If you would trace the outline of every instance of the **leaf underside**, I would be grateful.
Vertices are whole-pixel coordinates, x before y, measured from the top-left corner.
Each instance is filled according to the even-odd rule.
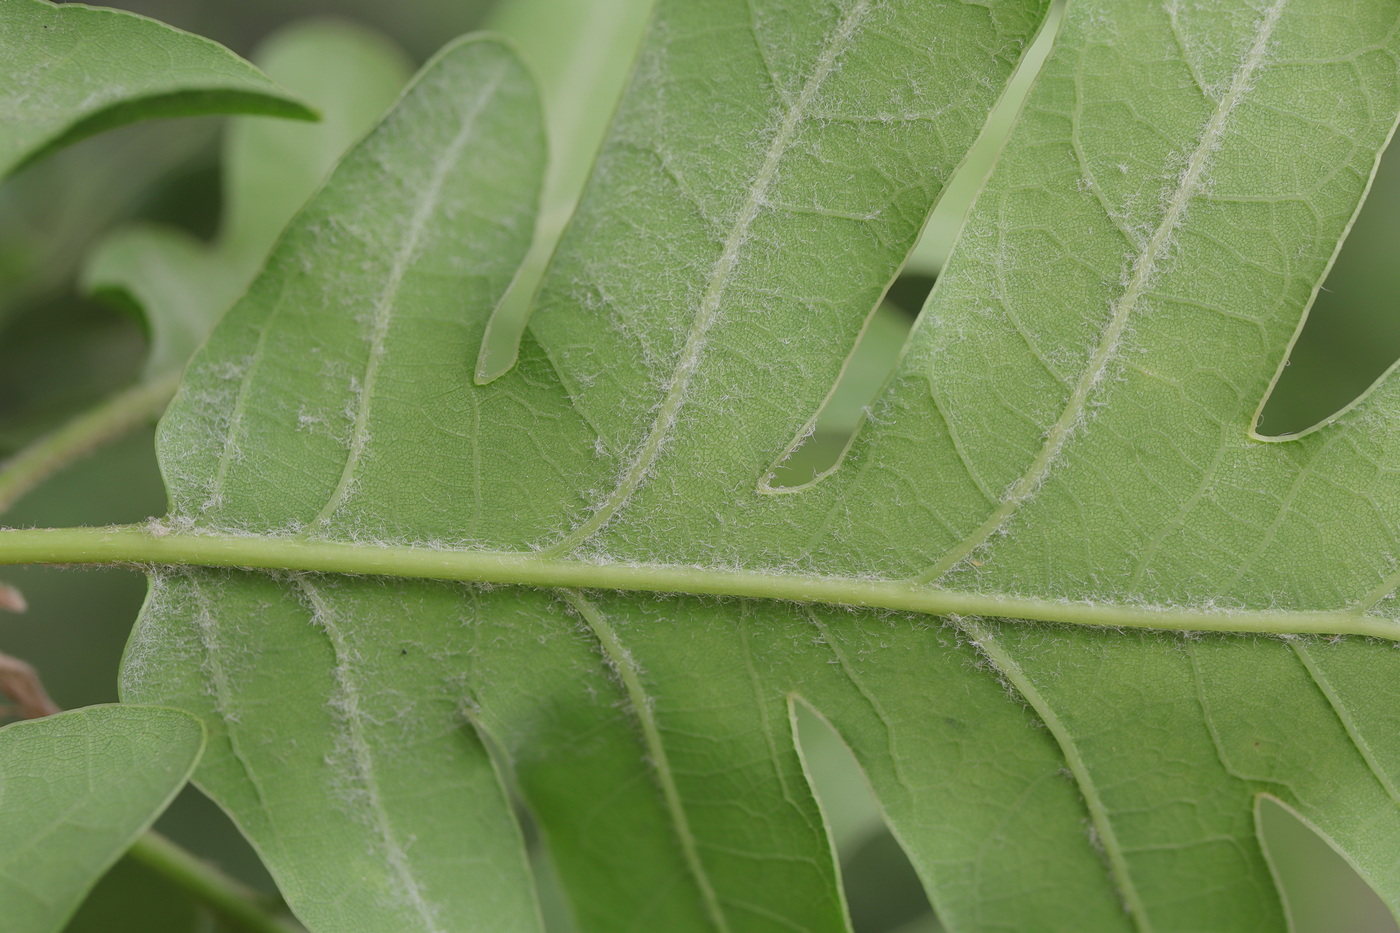
[[[292,224],[263,272],[194,359],[158,441],[176,529],[362,544],[538,552],[555,558],[917,581],[979,593],[1207,611],[1339,611],[1393,618],[1400,494],[1393,380],[1321,429],[1278,443],[1252,436],[1255,413],[1357,207],[1400,108],[1398,9],[1382,0],[1188,6],[1077,1],[893,375],[836,471],[813,486],[778,494],[767,478],[822,404],[851,346],[1043,17],[1040,3],[662,1],[582,202],[547,271],[516,366],[485,386],[471,376],[489,316],[529,247],[544,168],[542,123],[530,81],[508,50],[483,39],[444,51]],[[767,603],[212,569],[158,572],[124,666],[124,696],[196,711],[212,735],[198,778],[250,834],[299,916],[314,930],[531,930],[540,924],[507,785],[516,786],[541,826],[583,930],[843,930],[847,924],[825,830],[792,735],[793,703],[815,707],[848,741],[950,930],[1058,930],[1283,930],[1286,920],[1254,828],[1256,797],[1271,793],[1327,834],[1393,908],[1400,907],[1399,654],[1380,642],[1165,635]]]

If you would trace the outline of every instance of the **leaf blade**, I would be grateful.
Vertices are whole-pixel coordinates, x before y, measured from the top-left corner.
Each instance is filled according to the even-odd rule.
[[[589,194],[561,247],[518,367],[487,387],[437,383],[476,400],[394,457],[416,480],[409,491],[389,471],[346,473],[332,446],[313,470],[318,496],[259,473],[234,506],[187,497],[178,516],[201,530],[414,544],[420,549],[489,548],[529,562],[543,544],[573,567],[658,565],[889,582],[928,571],[967,591],[1061,604],[1085,594],[1105,606],[1229,615],[1231,609],[1348,612],[1348,598],[1382,597],[1393,526],[1390,439],[1375,421],[1394,406],[1382,389],[1338,431],[1271,446],[1248,437],[1250,412],[1365,188],[1364,179],[1396,119],[1394,11],[1376,2],[1333,31],[1320,4],[1241,6],[1184,30],[1174,17],[1206,14],[1083,3],[1073,8],[1052,58],[891,387],[840,471],[794,496],[757,495],[765,467],[829,386],[849,337],[908,247],[937,186],[913,168],[888,166],[901,218],[885,227],[866,209],[889,189],[836,184],[849,162],[818,158],[825,136],[794,145],[807,113],[889,132],[873,150],[894,162],[918,149],[874,102],[872,115],[812,109],[852,50],[882,60],[855,40],[874,8],[856,2],[799,17],[792,46],[737,44],[764,32],[735,14],[712,36],[699,5],[666,4]],[[850,692],[884,701],[880,685],[862,694],[850,663],[830,696],[940,907],[970,930],[988,919],[1019,929],[1040,921],[1060,890],[1050,884],[962,896],[967,872],[994,865],[996,877],[1073,875],[1085,922],[1101,928],[1278,927],[1284,916],[1253,831],[1253,799],[1283,778],[1298,787],[1285,797],[1374,873],[1399,835],[1380,773],[1387,720],[1276,652],[1227,637],[1205,642],[952,621],[1052,728],[996,785],[1049,803],[1055,829],[1044,862],[1004,849],[978,861],[990,793],[952,813],[938,794],[950,781],[988,779],[979,766],[1034,717],[997,709],[997,730],[960,740],[949,722],[906,733],[970,753],[933,783],[900,780],[900,756],[869,738],[889,715],[851,712]],[[646,688],[626,690],[644,730],[665,741],[668,801],[628,804],[690,837],[693,857],[671,855],[664,870],[736,902],[688,923],[764,928],[755,905],[780,903],[734,866],[760,858],[823,861],[811,807],[775,713],[792,679],[760,677],[762,701],[732,714],[716,696],[756,690],[731,628],[707,649],[734,662],[705,683],[689,650],[741,607],[638,598],[608,603],[615,648],[602,653]],[[1294,146],[1309,115],[1334,109],[1338,61],[1364,64],[1336,121],[1346,151],[1307,159],[1317,224],[1262,222],[1272,210],[1296,221]],[[588,840],[558,771],[534,762],[519,771],[570,877]],[[1296,715],[1337,755],[1344,800],[1310,775],[1296,736],[1265,756],[1249,744],[1280,709]],[[1350,513],[1310,539],[1328,482],[1324,465],[1357,480]],[[719,772],[771,818],[768,836],[723,812],[731,803],[703,781]],[[692,92],[711,109],[667,108],[676,89],[745,75],[754,94]],[[810,245],[852,262],[851,280],[829,288],[823,270],[783,253]],[[535,615],[542,630],[560,636],[560,610],[519,593],[490,612]],[[496,726],[512,759],[529,755],[534,733],[503,716]],[[939,678],[979,658],[955,639],[931,660]],[[1300,94],[1290,134],[1262,126],[1287,93]],[[215,409],[169,421],[168,440],[218,422]],[[629,909],[580,893],[600,929]],[[397,584],[368,618],[384,618],[396,597],[444,590]],[[725,749],[714,774],[674,764],[704,760],[706,743]],[[1336,575],[1288,571],[1289,548]],[[1088,816],[1109,854],[1106,870],[1078,822]],[[1118,173],[1118,147],[1128,145],[1147,167]],[[406,380],[385,396],[438,397]],[[1388,689],[1383,677],[1350,675],[1359,691]],[[814,196],[776,201],[780,181]],[[1064,765],[1080,783],[1081,797],[1054,775]],[[551,671],[589,670],[577,654]],[[1229,245],[1244,274],[1218,261]],[[1153,414],[1182,430],[1154,433]],[[1137,571],[1160,558],[1172,573]],[[829,871],[813,887],[832,898]],[[1183,818],[1193,798],[1209,812]],[[959,838],[931,840],[931,824]]]
[[[78,5],[57,5],[41,0],[10,0],[0,21],[0,48],[11,74],[7,92],[0,100],[0,111],[5,114],[5,132],[0,135],[0,179],[54,150],[105,129],[152,116],[174,116],[227,112],[262,113],[300,119],[315,119],[314,113],[271,83],[255,69],[216,44],[134,14]],[[142,49],[143,55],[112,55],[113,48]],[[180,74],[182,69],[196,73],[192,78]]]
[[[371,393],[351,394],[297,377],[296,399],[340,414],[350,399],[352,432],[325,440],[296,431],[279,371],[295,371],[317,346],[353,346],[356,361],[410,354],[407,325],[351,327],[324,312],[326,295],[307,288],[295,300],[281,292],[311,247],[292,233],[244,303],[227,316],[189,371],[185,398],[176,402],[161,429],[162,454],[179,515],[196,524],[254,533],[520,547],[559,527],[558,501],[585,507],[585,485],[594,474],[598,416],[571,403],[559,383],[557,363],[528,335],[517,367],[489,386],[476,386],[460,368],[461,348],[479,344],[490,301],[468,300],[466,333],[439,324],[432,337],[414,337],[411,371],[377,370],[398,382]],[[568,714],[503,696],[486,674],[471,674],[464,687],[484,728],[514,761],[520,784],[542,823],[584,923],[610,930],[657,923],[663,911],[667,930],[759,930],[780,927],[786,916],[812,929],[843,931],[846,920],[819,812],[802,776],[785,712],[769,719],[767,769],[735,769],[734,779],[750,782],[766,816],[757,826],[687,773],[704,757],[684,729],[661,719],[646,728],[650,682],[640,670],[619,697],[608,670],[626,670],[626,642],[609,654],[602,638],[570,638],[578,622],[548,600],[527,632],[501,631],[488,613],[470,615],[497,655],[516,658],[516,674],[527,668],[545,698],[568,688],[587,693]],[[934,158],[933,174],[955,164],[1036,22],[1038,4],[1028,3],[998,17],[969,13],[980,31],[947,37],[968,57],[990,36],[1000,55],[962,83],[937,92],[959,110],[959,130],[945,140],[914,123],[904,147]],[[846,103],[878,109],[900,85],[879,63],[890,46],[873,27],[854,41],[867,6],[857,3],[854,18],[829,10],[797,17],[815,37],[834,29],[833,40],[802,53],[815,63],[805,82],[813,101],[853,42],[860,54],[846,63]],[[362,620],[387,617],[396,601],[458,598],[513,620],[540,601],[521,593],[511,599],[415,585],[361,601]],[[280,361],[252,377],[250,394],[212,404],[202,395],[260,347]],[[607,753],[557,762],[539,756],[540,731],[557,741],[571,725],[595,737]],[[908,190],[893,184],[898,224],[911,236],[937,189],[936,180],[926,176]],[[869,280],[891,275],[903,250],[880,224],[861,285],[874,305],[880,286]],[[594,819],[589,792],[605,792],[610,818],[628,828],[627,844],[603,851],[585,828]],[[153,650],[163,638],[185,643],[179,611],[150,612],[137,641]],[[761,141],[775,116],[766,108],[739,104],[732,109],[733,131]],[[893,18],[906,31],[941,37],[940,11],[913,5]],[[239,812],[262,807],[232,778],[214,792]],[[740,94],[768,80],[765,68],[747,59],[733,71]],[[202,451],[188,445],[212,418],[233,429]],[[756,170],[773,178],[793,141],[778,140]],[[710,68],[694,49],[673,65],[679,79]],[[746,6],[714,3],[708,11],[752,28]],[[644,72],[631,92],[643,109],[656,99],[657,87]],[[153,696],[146,678],[133,668],[127,680],[131,696]],[[624,191],[636,182],[605,168],[596,176]],[[412,684],[386,673],[376,689],[409,692]],[[909,67],[929,66],[925,52],[898,49]],[[192,663],[181,649],[158,662],[167,670]],[[697,21],[690,4],[668,4],[666,15]],[[569,646],[527,656],[531,631],[541,643]],[[595,214],[615,196],[602,186],[591,195]],[[257,455],[257,468],[216,448],[235,449]],[[368,398],[394,414],[361,417]],[[250,818],[249,833],[264,840],[277,834]],[[407,428],[418,438],[411,446],[374,440],[400,437]],[[266,455],[284,442],[297,450],[296,458]],[[792,114],[777,120],[792,136],[801,121]],[[690,767],[665,767],[673,747]],[[178,693],[180,703],[200,702],[192,686]],[[341,269],[356,269],[358,255],[337,257]],[[815,146],[818,127],[812,123],[801,147]],[[865,308],[840,326],[858,329]],[[294,882],[288,895],[316,900]],[[758,196],[749,210],[768,222]],[[282,405],[279,428],[265,416]],[[826,223],[823,212],[792,214]],[[741,843],[726,837],[737,827],[745,831]],[[781,875],[786,883],[767,885],[761,878]],[[466,443],[455,424],[474,428]],[[806,59],[788,64],[799,78]],[[325,274],[338,288],[346,273]],[[440,647],[456,658],[468,649]]]
[[[57,933],[101,875],[159,815],[189,779],[204,746],[204,731],[197,719],[179,710],[150,707],[98,706],[13,724],[0,731],[0,852],[0,899],[6,906],[7,925],[20,933]]]
[[[196,573],[156,585],[142,625],[154,630],[174,611],[187,625],[165,635],[163,649],[132,653],[125,666],[126,695],[174,695],[209,721],[213,741],[199,781],[228,804],[260,851],[300,917],[314,928],[379,930],[538,929],[540,920],[521,838],[502,781],[465,700],[439,690],[433,700],[366,686],[383,678],[363,668],[378,652],[356,609],[365,598],[331,580],[299,579],[295,583]],[[308,492],[305,469],[285,462],[298,479],[270,478],[303,497],[306,525],[352,496],[361,458],[367,455],[374,376],[391,325],[431,346],[443,346],[441,303],[489,309],[528,246],[543,166],[542,116],[530,77],[507,48],[490,39],[470,38],[451,44],[423,69],[395,108],[347,157],[292,225],[249,295],[226,315],[219,332],[236,334],[243,371],[235,378],[218,377],[222,393],[253,420],[282,405],[271,396],[255,397],[266,355],[310,361],[313,386],[299,395],[290,422],[324,458],[324,481]],[[188,411],[178,400],[162,431],[172,491],[181,496],[180,477],[201,478],[188,464],[210,464],[200,494],[233,516],[251,499],[224,477],[242,474],[239,425],[222,444],[172,451],[169,440]],[[263,324],[265,318],[323,317],[327,305],[344,310],[339,343],[316,336],[297,346]],[[245,699],[270,691],[296,694],[290,708],[306,718],[286,723],[250,714],[251,728],[241,726]],[[253,661],[256,651],[291,638],[309,665],[291,680]],[[258,631],[234,640],[216,623],[216,607],[239,605],[261,620]],[[194,670],[169,667],[168,683],[153,682],[145,673],[168,663],[172,654],[202,659]],[[328,438],[324,423],[301,417],[320,403],[331,407],[344,435]],[[425,757],[403,754],[399,745],[411,720],[413,740],[432,750]],[[302,735],[292,750],[275,747],[283,728]],[[321,254],[325,276],[302,266],[307,251]],[[206,670],[216,686],[213,695],[189,682]],[[464,232],[446,221],[464,216],[484,219]],[[184,403],[198,408],[222,401],[185,394]],[[383,658],[389,678],[406,651]],[[445,358],[466,372],[466,353]],[[362,343],[359,355],[340,353],[352,341]],[[479,853],[462,853],[468,839]]]
[[[110,233],[86,259],[82,273],[83,288],[113,305],[145,316],[153,341],[144,372],[148,380],[181,369],[222,313],[244,292],[292,215],[322,183],[338,157],[371,127],[400,91],[409,74],[401,53],[381,38],[339,22],[313,22],[283,30],[260,48],[254,59],[267,74],[318,108],[322,120],[310,125],[263,119],[237,119],[231,124],[226,143],[225,215],[215,242],[207,245],[174,228],[137,224]]]

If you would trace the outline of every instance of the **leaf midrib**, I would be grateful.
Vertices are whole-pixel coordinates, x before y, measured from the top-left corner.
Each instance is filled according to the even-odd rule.
[[[588,562],[533,553],[407,545],[393,546],[232,533],[176,532],[156,521],[148,525],[0,530],[0,564],[104,564],[147,566],[198,566],[395,577],[473,583],[767,599],[880,609],[929,615],[984,616],[1106,627],[1230,633],[1358,635],[1400,642],[1400,622],[1369,614],[1356,605],[1329,610],[1273,610],[1071,601],[1006,594],[972,592],[870,577],[815,575],[775,570],[729,570],[680,565]]]

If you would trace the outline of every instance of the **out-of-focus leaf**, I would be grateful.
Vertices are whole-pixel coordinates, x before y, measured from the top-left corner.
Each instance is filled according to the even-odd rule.
[[[185,889],[133,858],[121,858],[103,875],[64,928],[64,933],[213,933],[211,917]]]
[[[61,928],[99,877],[163,810],[188,779],[204,746],[204,733],[199,721],[184,712],[156,707],[98,706],[13,724],[0,730],[0,912],[6,933],[52,933]]]
[[[210,246],[175,228],[142,224],[117,231],[92,254],[83,275],[87,289],[115,304],[143,314],[150,326],[152,345],[146,368],[149,377],[180,368],[217,318],[241,294],[262,263],[281,229],[319,184],[348,145],[363,134],[398,94],[410,71],[402,53],[373,33],[336,21],[315,21],[291,27],[269,41],[255,58],[266,73],[320,109],[322,121],[311,125],[261,118],[241,118],[232,122],[226,147],[225,217],[219,237]]]
[[[247,63],[215,43],[131,13],[74,4],[57,5],[44,0],[6,0],[0,7],[0,54],[4,75],[0,87],[0,180],[24,164],[62,146],[111,127],[141,119],[216,113],[257,113],[312,120],[316,115]]]
[[[558,234],[580,192],[629,73],[655,0],[580,0],[562,5],[555,0],[517,0],[498,5],[486,26],[510,38],[538,80],[544,100],[551,154],[541,212],[541,224]]]
[[[512,40],[539,81],[544,100],[551,153],[534,243],[494,314],[478,360],[478,378],[489,381],[510,365],[547,263],[576,204],[626,80],[656,0],[583,0],[562,4],[549,0],[519,0],[498,5],[487,25]]]
[[[118,129],[61,150],[38,162],[31,163],[0,188],[0,327],[9,327],[28,312],[43,318],[49,305],[67,304],[86,256],[113,228],[160,204],[171,190],[169,182],[186,166],[201,173],[216,130],[214,118],[188,120],[152,121]],[[181,207],[199,212],[210,207],[209,199],[183,198]]]
[[[320,123],[308,125],[268,119],[242,118],[231,121],[226,151],[225,217],[218,245],[229,252],[231,261],[259,265],[286,224],[324,180],[346,149],[364,135],[399,95],[414,69],[402,50],[381,35],[344,21],[311,19],[288,27],[271,37],[254,55],[254,61],[271,77],[313,105],[321,115]]]

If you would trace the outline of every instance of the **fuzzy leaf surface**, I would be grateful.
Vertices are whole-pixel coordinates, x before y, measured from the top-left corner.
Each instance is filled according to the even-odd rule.
[[[311,120],[316,115],[250,65],[216,43],[127,12],[74,4],[57,5],[46,0],[7,0],[0,10],[0,58],[5,64],[5,78],[0,93],[0,179],[49,152],[106,129],[143,119],[218,113],[256,113]]]
[[[191,577],[154,588],[150,611],[201,619],[187,648],[207,660],[172,676],[214,679],[199,689],[201,713],[216,721],[216,758],[200,782],[235,810],[300,915],[314,927],[337,930],[462,929],[459,917],[476,911],[500,930],[536,930],[539,920],[520,837],[495,765],[473,724],[466,697],[402,692],[374,682],[362,665],[370,656],[357,612],[340,616],[332,583],[263,581],[223,594],[220,582]],[[239,334],[243,372],[215,374],[212,395],[193,389],[184,397],[206,411],[229,405],[230,445],[222,450],[190,450],[192,456],[211,454],[226,465],[214,471],[239,483],[246,470],[242,425],[262,433],[264,426],[239,414],[276,406],[278,419],[337,459],[333,487],[345,472],[346,443],[366,449],[368,400],[393,389],[399,375],[379,364],[405,330],[451,347],[461,338],[450,308],[495,304],[528,246],[544,163],[542,118],[531,81],[515,57],[493,41],[471,40],[452,45],[428,65],[383,123],[352,151],[323,190],[289,228],[267,269],[226,320]],[[251,661],[263,636],[310,636],[308,667],[295,671]],[[345,302],[334,338],[318,330],[326,301]],[[242,602],[247,638],[221,626],[232,601]],[[152,662],[138,648],[126,666],[132,681],[155,687],[139,673]],[[266,374],[299,382],[295,393],[273,398]],[[421,745],[426,755],[399,754],[384,743]],[[347,412],[346,390],[360,392],[365,403]],[[244,710],[247,702],[276,714],[274,722]],[[323,477],[287,461],[302,482]],[[258,697],[268,688],[283,695],[272,707]],[[298,358],[298,374],[281,369],[289,353]],[[323,260],[309,268],[301,258],[319,254]],[[248,676],[270,678],[258,687],[245,683]],[[270,460],[253,469],[277,471]],[[469,374],[467,357],[454,361]],[[321,407],[334,394],[335,410]]]
[[[522,180],[532,131],[516,119],[471,142],[515,157],[492,169],[480,158],[434,185],[366,185],[369,168],[435,178],[446,120],[418,122],[407,102],[338,170],[192,364],[159,438],[175,535],[418,549],[423,565],[488,552],[604,569],[658,566],[762,581],[800,575],[855,593],[872,581],[971,595],[987,617],[930,618],[828,605],[520,588],[318,574],[173,569],[158,575],[127,661],[126,695],[198,711],[215,737],[199,779],[240,819],[313,930],[503,929],[492,908],[452,900],[452,883],[504,891],[518,837],[496,775],[507,773],[540,823],[584,930],[842,930],[847,922],[820,810],[809,791],[791,721],[799,700],[824,715],[850,744],[949,929],[1209,930],[1284,930],[1286,919],[1254,828],[1258,795],[1274,794],[1328,835],[1393,908],[1400,905],[1400,749],[1393,710],[1400,656],[1388,644],[1056,627],[995,618],[1011,602],[1123,624],[1236,626],[1284,634],[1317,617],[1396,625],[1400,454],[1393,379],[1326,426],[1294,439],[1257,438],[1253,420],[1362,197],[1400,109],[1400,11],[1384,0],[1286,0],[1157,8],[1091,0],[1071,4],[1048,62],[892,376],[836,471],[785,493],[770,487],[771,471],[807,432],[854,342],[1044,14],[1040,4],[661,2],[585,194],[545,276],[515,367],[486,385],[470,377],[488,319],[527,245],[536,189]],[[335,879],[374,878],[350,898]]]

